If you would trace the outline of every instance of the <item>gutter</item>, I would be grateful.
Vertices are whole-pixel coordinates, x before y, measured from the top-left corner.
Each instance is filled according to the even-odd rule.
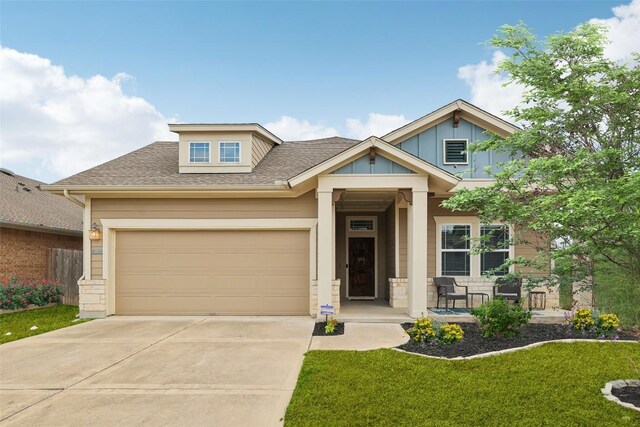
[[[72,202],[83,208],[85,208],[85,204],[76,198],[71,196],[66,188],[64,189],[63,190],[63,196]]]
[[[70,195],[70,192],[78,193],[123,191],[128,192],[161,192],[176,191],[199,192],[210,192],[214,191],[225,192],[258,191],[291,191],[288,181],[282,181],[282,184],[264,185],[235,185],[183,186],[179,185],[157,186],[106,185],[83,185],[73,186],[41,185],[42,189],[52,192],[62,193],[74,203],[84,206],[84,204]]]

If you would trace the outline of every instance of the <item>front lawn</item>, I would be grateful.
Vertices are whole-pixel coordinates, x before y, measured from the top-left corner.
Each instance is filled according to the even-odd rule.
[[[88,321],[86,320],[79,320],[74,322],[78,313],[78,306],[60,305],[50,307],[0,315],[0,344],[36,335]],[[30,330],[34,326],[38,328],[34,330]]]
[[[482,359],[455,361],[431,359],[387,349],[363,352],[349,351],[312,351],[307,353],[285,420],[287,426],[313,425],[352,426],[374,425],[441,426],[509,425],[527,426],[554,425],[594,425],[603,426],[640,425],[640,413],[605,400],[600,391],[607,381],[638,377],[626,356],[640,361],[640,345],[633,343],[585,343],[554,343],[531,349]]]

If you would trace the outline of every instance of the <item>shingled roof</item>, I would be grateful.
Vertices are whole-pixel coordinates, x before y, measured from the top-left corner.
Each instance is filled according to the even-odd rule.
[[[285,142],[272,148],[251,173],[183,173],[179,174],[178,151],[178,142],[159,141],[100,165],[54,183],[55,186],[150,186],[247,185],[272,185],[277,181],[285,181],[353,146],[360,141],[339,137],[331,137],[317,140]]]
[[[1,170],[0,175],[0,224],[9,227],[13,226],[42,229],[46,231],[82,235],[83,208],[61,196],[50,193],[41,189],[42,182]]]

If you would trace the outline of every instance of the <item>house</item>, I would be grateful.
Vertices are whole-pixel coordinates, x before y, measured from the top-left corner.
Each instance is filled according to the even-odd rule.
[[[157,142],[46,187],[53,192],[85,197],[84,279],[79,282],[82,317],[101,317],[114,314],[133,315],[318,315],[320,305],[331,304],[339,311],[341,300],[388,300],[389,306],[402,308],[414,318],[437,304],[431,278],[442,275],[455,276],[469,288],[490,293],[491,282],[482,278],[482,273],[502,264],[507,257],[528,255],[528,247],[513,247],[480,256],[471,253],[465,237],[477,237],[498,227],[505,239],[511,231],[507,224],[482,225],[472,213],[451,212],[440,204],[460,188],[489,185],[484,166],[496,166],[508,156],[499,152],[467,153],[468,144],[488,138],[486,130],[504,137],[517,130],[515,126],[460,99],[379,138],[374,136],[361,141],[337,137],[308,141],[285,142],[258,124],[172,124],[169,129],[179,135],[179,142]]]
[[[43,279],[47,277],[47,251],[52,248],[82,250],[83,244],[82,231],[83,209],[77,204],[65,198],[43,190],[44,183],[17,174],[0,167],[0,280],[9,280],[14,276]]]

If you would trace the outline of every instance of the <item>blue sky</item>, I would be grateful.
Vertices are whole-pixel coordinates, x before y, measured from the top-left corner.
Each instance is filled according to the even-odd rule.
[[[364,127],[371,113],[401,117],[400,122],[415,118],[457,98],[473,99],[472,87],[457,75],[461,66],[493,61],[494,51],[479,44],[492,36],[500,25],[524,20],[541,36],[570,29],[592,18],[612,18],[612,7],[630,1],[567,1],[313,2],[127,2],[13,2],[3,1],[0,18],[2,46],[24,54],[32,54],[63,68],[65,78],[76,76],[84,81],[100,75],[119,86],[122,96],[141,98],[162,118],[187,122],[244,122],[277,123],[284,115],[327,133],[355,134],[345,120],[359,120]],[[152,142],[148,141],[114,142],[115,151],[79,163],[78,167],[63,169],[44,158],[38,165],[25,158],[26,154],[4,153],[3,165],[50,181],[95,162]],[[17,117],[15,105],[4,103],[3,117]],[[16,144],[12,135],[2,134],[2,151]],[[48,91],[37,101],[45,104]]]

